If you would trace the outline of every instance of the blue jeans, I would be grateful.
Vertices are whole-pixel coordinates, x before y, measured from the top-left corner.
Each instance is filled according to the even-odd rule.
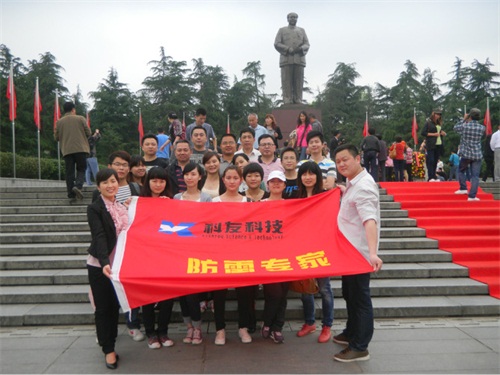
[[[130,329],[140,329],[140,321],[138,316],[140,308],[138,307],[139,308],[134,308],[124,314],[126,321],[127,327]]]
[[[476,196],[479,184],[479,177],[482,161],[483,160],[473,160],[469,159],[461,158],[459,166],[458,177],[460,188],[460,190],[467,190],[466,181],[466,172],[470,165],[471,179],[470,177],[471,187],[468,196],[470,198],[475,198]]]
[[[317,281],[322,300],[322,316],[323,314],[322,322],[323,326],[331,327],[333,322],[333,313],[334,303],[333,294],[331,289],[330,278],[326,277],[327,278],[317,278],[316,281]],[[315,311],[314,294],[302,294],[301,298],[303,303],[304,319],[306,324],[311,325],[315,324]]]
[[[457,179],[457,175],[458,167],[457,165],[452,165],[450,168],[449,181]]]
[[[374,323],[373,310],[370,293],[370,273],[346,276],[342,276],[342,289],[343,297],[346,302],[347,312],[348,316],[346,326],[343,333],[349,340],[349,347],[356,351],[363,351],[367,349],[368,345],[372,338],[374,329]]]
[[[97,159],[96,157],[88,157],[86,161],[86,169],[85,176],[86,184],[88,185],[92,185],[91,174],[92,174],[95,182],[96,178],[96,175],[99,169]]]

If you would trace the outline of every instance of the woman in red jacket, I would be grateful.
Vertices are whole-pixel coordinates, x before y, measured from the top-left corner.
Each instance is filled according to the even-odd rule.
[[[405,162],[405,157],[406,143],[403,141],[401,136],[396,136],[396,142],[393,143],[390,148],[390,152],[394,152],[395,149],[396,154],[393,160],[394,164],[395,178],[396,182],[404,182],[404,173],[406,161]]]

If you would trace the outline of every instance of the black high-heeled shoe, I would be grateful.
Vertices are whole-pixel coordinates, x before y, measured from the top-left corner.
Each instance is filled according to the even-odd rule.
[[[107,368],[110,369],[114,370],[115,369],[118,367],[118,363],[119,357],[116,353],[116,359],[114,363],[108,363],[106,360],[106,354],[105,357],[105,363]]]

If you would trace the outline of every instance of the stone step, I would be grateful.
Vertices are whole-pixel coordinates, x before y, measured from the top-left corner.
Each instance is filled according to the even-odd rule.
[[[0,207],[0,216],[6,215],[25,214],[23,215],[38,214],[63,214],[78,213],[82,213],[86,215],[88,203],[77,202],[73,204],[68,204],[57,206],[46,206],[42,207],[34,206],[24,206]]]
[[[55,190],[41,192],[39,191],[27,191],[5,192],[1,192],[2,200],[18,200],[22,199],[27,200],[32,200],[55,199],[67,199],[66,189],[62,191],[58,190],[54,191]],[[94,190],[85,190],[85,188],[82,192],[85,198],[91,199]]]
[[[28,245],[24,244],[0,244],[0,256],[20,256],[31,255],[40,256],[63,255],[74,255],[78,254],[82,255],[86,255],[89,244],[88,242],[84,243],[75,243],[61,243],[35,244],[33,243]]]
[[[395,249],[390,250],[380,250],[378,254],[385,264],[390,263],[411,263],[434,262],[452,262],[452,254],[448,252],[442,250],[436,249],[407,249],[403,250]]]
[[[89,232],[89,227],[87,222],[54,222],[42,223],[36,222],[38,223],[0,223],[0,232],[5,234],[10,233],[19,233],[48,232],[52,233],[61,232]]]
[[[417,238],[421,237],[425,238],[425,230],[420,228],[414,227],[380,227],[380,239],[399,238],[397,239],[408,238]]]
[[[87,222],[87,217],[86,213],[70,213],[64,214],[58,213],[48,214],[50,213],[28,214],[9,214],[0,216],[0,223],[35,223],[62,222]]]
[[[0,270],[41,270],[50,269],[54,270],[71,269],[85,269],[87,255],[66,255],[58,256],[55,255],[51,256],[10,256],[0,257]]]
[[[66,197],[59,197],[61,198],[45,199],[35,199],[37,200],[29,199],[0,199],[0,207],[9,207],[16,206],[14,207],[25,206],[33,206],[35,203],[37,207],[52,206],[65,206],[71,204],[70,199]],[[73,204],[83,205],[87,205],[91,203],[90,197],[80,201],[76,200]]]
[[[80,269],[48,269],[18,270],[3,270],[0,276],[0,285],[5,286],[50,285],[88,284],[88,278],[87,271],[84,267]]]
[[[496,316],[500,315],[500,301],[492,297],[479,295],[467,295],[465,296],[436,296],[414,297],[374,297],[372,301],[374,308],[374,318],[441,317]],[[30,304],[21,304],[3,305],[0,314],[0,323],[1,327],[14,326],[55,325],[94,325],[94,314],[89,302],[82,303]],[[289,298],[285,318],[297,320],[303,319],[302,303],[300,299]],[[228,300],[226,304],[226,321],[237,321],[237,306],[236,301]],[[345,307],[345,301],[341,298],[336,298],[334,316],[339,319],[345,319],[347,315]],[[175,302],[171,322],[182,322],[179,303]],[[258,325],[262,319],[263,300],[257,300],[256,306]],[[316,297],[316,318],[321,321],[321,300]],[[207,311],[202,316],[202,321],[213,321],[213,314]],[[124,316],[120,313],[120,322],[124,323]]]
[[[79,272],[73,271],[74,274],[57,272],[50,274],[45,274],[39,271],[30,271],[31,276],[24,272],[24,276],[39,282],[27,285],[12,284],[17,280],[21,281],[21,275],[17,276],[13,274],[2,275],[2,280],[13,283],[3,285],[0,289],[0,301],[1,305],[8,304],[56,303],[75,302],[88,302],[89,285],[86,272]],[[381,280],[373,279],[370,286],[370,292],[373,297],[379,296],[386,297],[444,295],[488,295],[488,285],[466,278],[417,279],[390,280],[386,279]],[[341,279],[332,279],[331,286],[336,298],[342,298]],[[234,289],[229,289],[227,300],[236,300],[236,295]],[[262,300],[264,296],[261,287],[256,296],[256,300]],[[289,298],[300,298],[299,294],[295,292],[289,292]],[[77,278],[84,281],[80,283],[76,283]]]
[[[423,237],[419,238],[381,238],[379,242],[379,250],[402,249],[410,249],[414,248],[425,249],[438,249],[438,241],[436,240]]]
[[[417,223],[415,219],[407,218],[385,218],[381,217],[381,227],[388,227],[392,228],[397,227],[416,227],[416,223]]]
[[[45,233],[41,232],[32,232],[28,233],[0,233],[0,243],[5,244],[15,244],[50,243],[73,242],[86,242],[90,244],[91,238],[90,232],[49,232]]]
[[[381,210],[380,215],[381,213],[381,219],[388,218],[408,218],[408,212],[405,210]]]

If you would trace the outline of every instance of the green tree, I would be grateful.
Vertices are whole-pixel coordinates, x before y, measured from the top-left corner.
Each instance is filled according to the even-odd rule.
[[[253,62],[248,62],[246,67],[242,70],[244,78],[247,79],[253,88],[253,97],[255,112],[260,113],[261,111],[261,106],[264,94],[265,84],[265,75],[261,73],[261,61],[251,61]]]
[[[117,71],[113,68],[111,68],[107,77],[98,86],[97,90],[90,93],[90,97],[94,100],[94,105],[91,119],[93,128],[99,128],[102,135],[102,141],[98,143],[97,150],[98,157],[106,157],[112,152],[121,149],[123,149],[131,153],[137,153],[139,145],[139,136],[137,128],[139,115],[136,100],[125,84],[119,81]]]

